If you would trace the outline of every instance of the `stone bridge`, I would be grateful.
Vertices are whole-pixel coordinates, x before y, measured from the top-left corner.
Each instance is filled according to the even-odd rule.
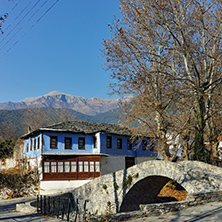
[[[194,161],[184,161],[176,163],[166,161],[154,160],[141,163],[127,169],[119,171],[99,177],[80,187],[72,191],[74,197],[78,202],[81,210],[83,207],[85,200],[89,200],[87,203],[87,207],[88,213],[95,214],[99,214],[123,212],[131,211],[139,209],[139,204],[145,204],[154,203],[159,192],[168,181],[172,179],[182,186],[188,193],[186,198],[188,199],[190,195],[198,193],[221,191],[222,189],[222,168],[216,167],[202,162]]]

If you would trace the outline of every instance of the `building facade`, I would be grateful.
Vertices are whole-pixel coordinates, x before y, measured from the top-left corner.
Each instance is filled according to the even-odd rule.
[[[72,122],[60,123],[47,127],[38,129],[23,136],[24,144],[23,156],[28,160],[31,167],[38,167],[40,177],[40,181],[75,181],[77,186],[93,178],[127,168],[135,164],[152,159],[155,159],[157,155],[154,151],[154,147],[151,146],[149,138],[146,138],[139,142],[135,141],[131,141],[131,131],[118,125],[112,124],[100,124],[81,121],[74,121]]]

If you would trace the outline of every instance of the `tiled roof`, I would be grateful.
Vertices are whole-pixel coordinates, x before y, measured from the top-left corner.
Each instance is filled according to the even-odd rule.
[[[129,136],[133,133],[128,128],[115,124],[95,123],[78,120],[73,121],[63,122],[62,122],[55,124],[42,128],[41,128],[25,135],[21,137],[23,138],[27,138],[27,137],[32,135],[36,132],[43,131],[54,131],[65,132],[82,133],[89,134],[99,132],[103,132],[112,134],[125,135],[129,135]]]

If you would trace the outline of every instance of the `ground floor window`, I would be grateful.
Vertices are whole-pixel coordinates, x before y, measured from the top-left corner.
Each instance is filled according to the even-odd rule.
[[[56,167],[56,162],[51,162],[51,172],[53,173],[57,172]],[[47,163],[47,162],[46,161],[46,163]]]
[[[74,179],[72,180],[81,179],[94,178],[100,176],[100,156],[83,156],[67,157],[55,156],[51,157],[50,156],[43,158],[43,180],[59,180]]]
[[[49,164],[51,163],[48,162],[44,162],[44,171],[45,173],[49,173],[50,172],[49,168]]]
[[[70,163],[71,165],[71,172],[76,172],[77,168],[76,164],[77,166],[76,162],[71,161]]]
[[[95,164],[95,172],[100,172],[100,162],[96,161]]]
[[[64,162],[64,172],[70,172],[70,162],[66,162],[68,161]]]

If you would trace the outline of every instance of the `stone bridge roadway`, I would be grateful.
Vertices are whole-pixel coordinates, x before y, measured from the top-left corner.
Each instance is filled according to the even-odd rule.
[[[86,199],[90,201],[87,202],[87,207],[88,213],[97,214],[124,212],[131,211],[139,209],[139,204],[144,204],[153,203],[162,188],[168,181],[172,179],[178,183],[190,194],[222,190],[222,168],[217,167],[197,161],[184,161],[176,163],[166,161],[154,160],[152,161],[147,161],[124,170],[118,171],[114,173],[105,175],[95,179],[84,185],[72,191],[74,197],[79,203],[80,209],[82,208]]]

